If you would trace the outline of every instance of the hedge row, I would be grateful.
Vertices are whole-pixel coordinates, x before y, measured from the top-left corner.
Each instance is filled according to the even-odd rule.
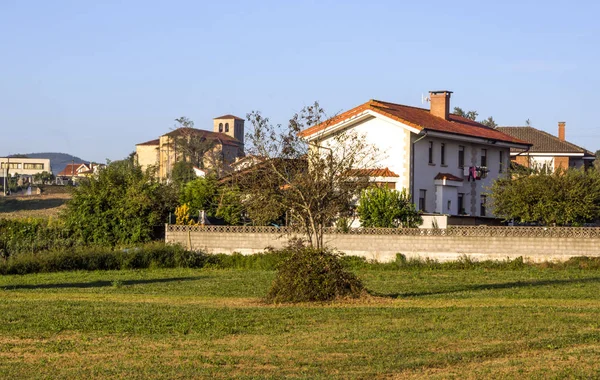
[[[278,268],[279,264],[291,255],[290,250],[270,251],[261,254],[243,255],[238,253],[230,255],[187,251],[180,246],[161,243],[151,243],[135,248],[115,250],[101,247],[78,247],[67,249],[18,254],[5,259],[0,259],[0,275],[86,270],[88,271],[155,268],[196,268],[274,270]],[[430,259],[406,259],[404,255],[398,254],[395,261],[387,263],[368,262],[365,258],[353,256],[341,256],[341,263],[346,268],[354,270],[444,270],[485,269],[517,270],[529,267],[536,267],[560,269],[600,269],[600,258],[590,257],[574,257],[565,262],[532,264],[524,262],[522,258],[499,261],[475,261],[465,256],[455,261],[441,263]]]
[[[0,260],[0,274],[20,274],[82,270],[92,271],[97,270],[110,270],[156,268],[201,268],[206,267],[224,269],[231,268],[269,270],[274,270],[281,259],[282,255],[275,253],[269,253],[246,256],[240,254],[228,255],[223,254],[212,255],[201,252],[188,251],[179,246],[160,243],[150,243],[140,247],[128,249],[114,250],[101,247],[80,247],[67,250],[58,250],[35,253],[25,253],[12,256],[4,260]]]

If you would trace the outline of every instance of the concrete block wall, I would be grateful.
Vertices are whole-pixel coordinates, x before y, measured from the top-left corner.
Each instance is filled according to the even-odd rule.
[[[514,259],[521,256],[528,260],[537,262],[546,261],[563,261],[575,256],[600,256],[600,237],[567,237],[477,236],[424,236],[345,234],[326,234],[325,239],[326,244],[350,255],[355,255],[382,262],[394,261],[397,253],[402,253],[408,258],[418,257],[435,259],[441,261],[455,260],[464,255],[479,260],[500,260],[508,258]],[[166,230],[166,242],[180,244],[188,249],[199,250],[214,254],[219,253],[231,254],[235,252],[250,254],[262,252],[268,247],[279,248],[285,246],[290,238],[299,236],[281,234],[265,233],[208,232],[200,231],[172,231]]]

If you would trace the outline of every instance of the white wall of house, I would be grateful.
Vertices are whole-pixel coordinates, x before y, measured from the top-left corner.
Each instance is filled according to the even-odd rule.
[[[420,190],[425,190],[425,212],[455,215],[459,213],[458,204],[458,195],[463,193],[463,207],[467,215],[481,216],[480,209],[481,197],[500,175],[500,152],[503,151],[503,173],[507,170],[509,163],[509,148],[497,147],[493,145],[486,145],[433,137],[426,137],[415,143],[414,174],[414,202],[418,207]],[[468,181],[468,177],[464,175],[464,169],[459,166],[459,149],[462,145],[464,149],[464,166],[481,166],[481,159],[482,149],[487,149],[487,166],[489,171],[485,179],[473,181]],[[439,173],[448,173],[464,179],[460,186],[443,186],[435,185],[434,177]],[[433,163],[429,163],[429,143],[433,143]],[[444,144],[445,158],[443,165],[441,158],[441,144]],[[485,216],[492,216],[491,210],[488,203]],[[448,201],[450,201],[450,209],[448,209]],[[413,139],[421,137],[414,135]]]
[[[396,189],[408,188],[410,181],[410,138],[411,132],[400,125],[378,118],[373,117],[349,127],[360,136],[364,136],[367,143],[377,148],[378,152],[373,153],[376,158],[376,167],[384,168],[388,168],[399,176],[396,181]],[[332,138],[328,137],[323,140],[321,144],[326,145],[332,143]]]
[[[461,193],[463,197],[463,209],[467,215],[478,216],[493,216],[488,202],[485,215],[481,214],[482,197],[500,174],[500,152],[502,152],[502,171],[506,172],[509,166],[510,158],[509,148],[488,144],[474,143],[470,141],[460,141],[460,135],[455,139],[444,137],[424,137],[410,131],[410,127],[401,123],[377,117],[371,117],[346,126],[346,130],[350,129],[366,138],[367,142],[377,147],[381,158],[378,162],[378,167],[387,167],[400,176],[396,184],[396,189],[408,188],[413,194],[413,199],[418,209],[420,190],[425,190],[425,208],[423,212],[456,215],[460,213],[458,197]],[[482,149],[487,149],[487,166],[489,171],[486,178],[469,182],[463,168],[459,167],[459,147],[464,148],[464,166],[481,166]],[[447,185],[436,184],[434,179],[438,173],[447,173],[465,179],[461,182],[453,182]],[[414,141],[414,170],[413,185],[411,190],[411,151]],[[319,144],[325,145],[332,144],[332,137],[324,137]],[[429,143],[433,143],[433,161],[429,163]],[[444,162],[442,165],[441,152],[441,145],[444,144]]]
[[[539,156],[531,155],[530,158],[531,167],[534,168],[540,168],[546,167],[550,170],[554,170],[554,157],[552,156]]]

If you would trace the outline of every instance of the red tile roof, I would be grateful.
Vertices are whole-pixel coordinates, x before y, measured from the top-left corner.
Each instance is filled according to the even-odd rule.
[[[356,175],[358,174],[363,176],[376,177],[399,177],[399,175],[395,173],[386,167],[387,168],[381,168],[359,169],[352,169],[349,173],[349,175]]]
[[[154,139],[156,140],[152,140],[137,144],[136,145],[140,146],[144,145],[145,146],[158,146],[160,144],[160,140],[158,139]]]
[[[438,173],[434,178],[434,180],[444,180],[456,181],[461,182],[465,180],[450,173]]]
[[[187,135],[191,135],[203,137],[209,140],[217,140],[225,145],[238,146],[242,144],[240,141],[235,138],[224,133],[215,132],[204,130],[192,128],[185,127],[181,127],[174,130],[166,134],[166,136],[173,137],[178,137]]]
[[[229,114],[214,118],[213,120],[224,119],[230,119],[243,120],[245,119]]]
[[[432,115],[428,109],[419,108],[375,100],[370,101],[343,113],[318,125],[309,128],[301,132],[301,136],[309,136],[325,129],[330,126],[359,114],[366,110],[370,110],[420,130],[427,130],[500,141],[519,144],[530,145],[524,141],[503,133],[497,130],[483,125],[477,122],[451,113],[448,120]]]
[[[74,164],[67,164],[67,165],[64,170],[58,173],[58,176],[70,176],[79,174],[78,170],[82,165],[86,165],[83,163],[76,163]],[[87,165],[86,168],[87,170]]]

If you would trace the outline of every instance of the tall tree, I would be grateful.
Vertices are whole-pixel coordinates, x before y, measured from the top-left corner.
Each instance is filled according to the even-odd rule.
[[[494,120],[491,116],[486,119],[478,122],[488,127],[496,129],[498,125],[497,124]]]
[[[262,163],[254,167],[251,175],[240,175],[238,181],[240,189],[244,194],[244,200],[250,215],[252,210],[260,217],[263,209],[271,217],[279,211],[287,213],[291,225],[298,227],[305,235],[312,247],[324,248],[323,234],[325,228],[331,226],[337,217],[349,209],[369,182],[368,168],[374,168],[378,155],[376,149],[365,141],[365,137],[349,131],[336,133],[326,142],[308,143],[299,133],[308,127],[320,124],[325,117],[324,111],[316,102],[294,115],[286,126],[274,125],[259,112],[255,111],[247,115],[252,127],[248,137],[250,145],[249,152],[265,159]]]
[[[144,173],[139,166],[127,159],[109,163],[105,169],[99,171],[98,175],[81,181],[79,185],[74,188],[72,199],[68,202],[67,207],[63,216],[67,226],[72,232],[75,239],[88,244],[114,245],[135,243],[149,241],[154,237],[154,228],[165,222],[169,212],[175,208],[177,199],[175,189],[171,186],[158,183],[151,173]]]
[[[211,168],[216,168],[220,166],[219,156],[219,152],[214,152],[217,141],[214,139],[207,139],[205,135],[194,128],[194,122],[185,116],[175,119],[176,123],[175,130],[177,132],[173,138],[174,142],[174,147],[176,151],[184,160],[201,169],[205,169],[207,166]]]
[[[454,114],[471,120],[476,121],[476,120],[478,116],[478,112],[474,110],[473,110],[466,112],[461,108],[459,107],[454,107]],[[497,124],[494,120],[491,116],[486,119],[477,122],[491,128],[497,128]]]
[[[478,112],[473,110],[466,112],[461,108],[459,107],[454,107],[454,111],[453,113],[459,116],[464,117],[471,120],[475,121],[478,115]]]
[[[495,181],[491,188],[491,199],[495,214],[504,218],[526,223],[535,222],[547,225],[578,225],[600,219],[600,171],[569,168],[569,169],[552,171],[543,169],[537,170],[533,173],[519,173],[513,172],[506,176]]]

